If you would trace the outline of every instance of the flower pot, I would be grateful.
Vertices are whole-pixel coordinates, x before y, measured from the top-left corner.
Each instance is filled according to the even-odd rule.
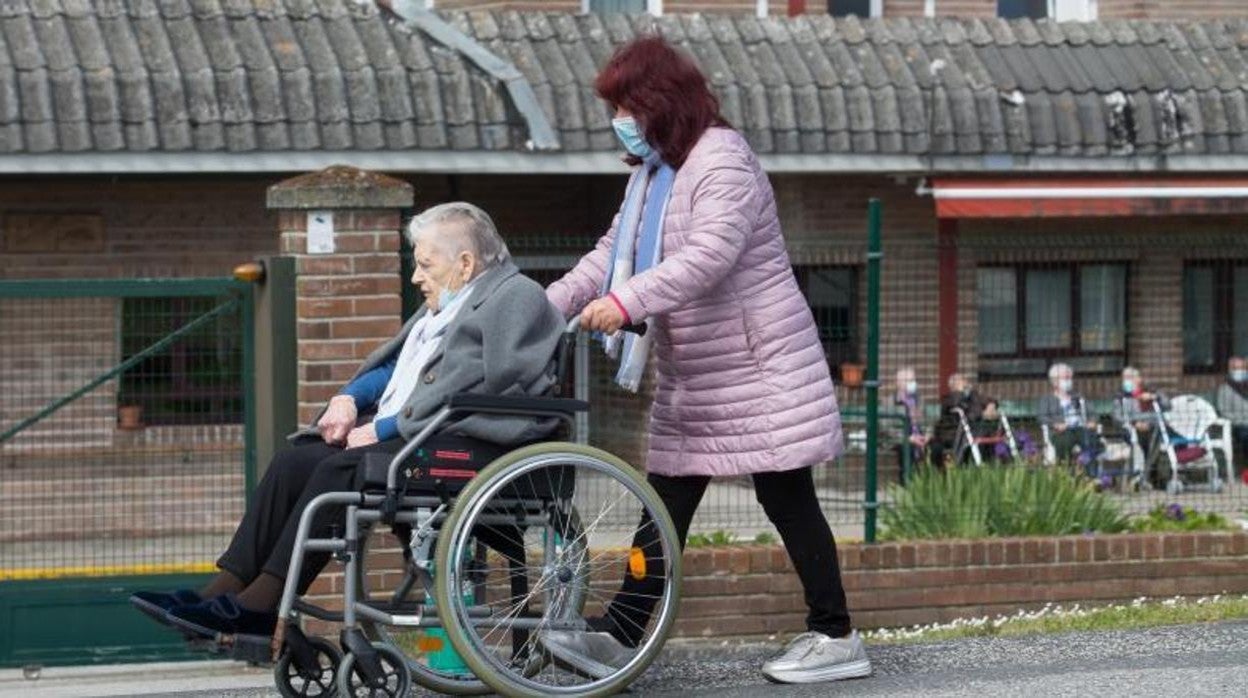
[[[845,362],[840,365],[840,379],[843,386],[854,388],[861,387],[864,376],[864,365],[857,363]]]
[[[142,405],[125,405],[118,408],[118,428],[122,430],[138,430],[144,427],[142,420]]]

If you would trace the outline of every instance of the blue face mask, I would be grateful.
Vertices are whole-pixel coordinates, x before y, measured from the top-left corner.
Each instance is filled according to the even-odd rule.
[[[1233,382],[1243,382],[1248,381],[1248,370],[1233,370],[1229,372],[1232,383]]]
[[[439,291],[438,302],[439,311],[447,309],[459,295],[460,290],[453,290],[448,288],[444,288]]]
[[[626,151],[635,156],[644,159],[652,152],[652,148],[646,141],[636,120],[632,117],[625,117],[612,119],[613,129]]]
[[[1129,394],[1134,392],[1135,388],[1135,381],[1127,379],[1122,381],[1122,386],[1123,392]]]

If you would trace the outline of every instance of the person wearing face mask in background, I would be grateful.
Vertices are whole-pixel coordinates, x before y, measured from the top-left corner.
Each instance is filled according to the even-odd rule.
[[[1169,400],[1163,393],[1145,384],[1141,372],[1134,367],[1128,366],[1123,369],[1121,376],[1120,393],[1114,398],[1114,420],[1119,429],[1134,429],[1140,446],[1143,451],[1147,471],[1158,477],[1157,470],[1151,467],[1153,460],[1159,453],[1160,437],[1158,420],[1154,407],[1154,402],[1164,411],[1169,409]],[[1158,480],[1160,487],[1164,488],[1164,480]]]
[[[904,468],[903,449],[909,449],[911,467],[916,468],[922,463],[929,440],[923,428],[921,399],[918,392],[918,386],[914,369],[910,367],[903,367],[896,372],[895,381],[895,404],[903,410],[909,421],[909,432],[904,434],[895,432],[891,434],[898,442],[896,448],[898,456],[899,482],[904,485],[906,474]],[[881,421],[881,427],[885,424],[894,424],[891,420]]]
[[[565,324],[538,284],[520,274],[488,214],[474,205],[458,202],[435,206],[415,217],[408,227],[415,268],[411,281],[422,291],[426,302],[403,326],[400,332],[373,352],[315,420],[290,437],[291,446],[274,456],[225,553],[218,559],[219,574],[201,591],[137,592],[130,600],[142,612],[187,634],[212,637],[217,633],[272,634],[301,515],[311,500],[322,493],[355,490],[356,469],[368,453],[394,454],[425,427],[450,395],[467,392],[490,395],[541,395],[555,382],[548,369]],[[444,450],[505,454],[510,445],[533,441],[553,431],[555,423],[528,418],[470,415],[451,421],[424,442],[426,454]],[[342,507],[318,509],[309,534],[325,538],[342,516]],[[306,555],[298,591],[303,595],[329,559],[329,553]],[[415,481],[408,492],[426,485]]]
[[[1226,381],[1218,388],[1215,398],[1215,405],[1220,415],[1232,422],[1232,434],[1234,449],[1236,453],[1235,462],[1240,464],[1240,470],[1245,470],[1245,464],[1248,459],[1248,357],[1230,357]]]
[[[1049,438],[1059,460],[1068,461],[1077,456],[1078,463],[1090,474],[1094,471],[1098,445],[1096,434],[1090,426],[1085,399],[1074,390],[1073,383],[1074,371],[1068,364],[1054,363],[1047,372],[1053,390],[1040,399],[1037,416],[1042,425],[1047,425],[1049,429]]]
[[[975,436],[987,436],[993,432],[1000,417],[996,400],[980,393],[964,374],[954,372],[947,381],[948,391],[942,398],[940,416],[934,430],[933,438],[930,443],[932,465],[941,468],[945,467],[946,456],[956,456],[951,452],[962,428],[960,420],[955,410],[960,409],[964,412]]]
[[[620,358],[619,385],[637,391],[650,355],[658,377],[649,422],[647,479],[667,506],[683,546],[695,511],[713,476],[750,476],[763,510],[776,527],[800,579],[808,611],[806,629],[761,668],[766,677],[779,682],[825,681],[867,675],[872,670],[861,638],[852,628],[833,537],[817,497],[812,468],[835,459],[842,450],[841,421],[825,353],[787,254],[771,183],[745,138],[724,121],[706,79],[693,60],[659,37],[644,37],[621,47],[597,76],[595,88],[614,114],[612,125],[634,169],[618,215],[595,249],[548,289],[549,299],[569,318],[579,315],[582,327],[608,335],[608,350]],[[628,661],[646,628],[662,586],[661,573],[638,578],[629,573],[592,632],[548,631],[540,640],[554,658],[593,676]],[[609,337],[625,325],[646,323],[644,336]],[[651,526],[632,543],[641,550],[656,549]]]

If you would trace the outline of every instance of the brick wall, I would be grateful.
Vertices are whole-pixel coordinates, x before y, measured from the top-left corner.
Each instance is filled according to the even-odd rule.
[[[299,423],[307,423],[357,370],[362,360],[379,345],[394,336],[400,326],[399,228],[401,219],[397,211],[339,212],[335,217],[336,238],[339,254],[320,256],[306,255],[306,211],[283,211],[280,220],[282,253],[296,255],[298,311],[297,332],[299,347]]]
[[[961,617],[1004,614],[1049,603],[1107,603],[1138,598],[1248,592],[1248,533],[1155,534],[840,545],[839,554],[852,617],[859,628],[895,627],[946,621]],[[740,637],[801,632],[806,612],[800,584],[781,546],[734,546],[688,549],[685,554],[681,607],[674,636],[696,638]],[[332,567],[315,582],[309,597],[330,606],[341,593],[341,568]],[[377,573],[370,577],[370,589],[389,588],[399,580],[396,553],[378,558]],[[312,624],[312,632],[331,633],[331,626]]]
[[[54,252],[15,252],[8,234],[0,251],[0,277],[145,276],[224,276],[236,263],[278,251],[277,216],[264,210],[264,189],[281,176],[215,178],[48,178],[5,182],[0,188],[0,223],[12,212],[97,214],[102,222],[100,236],[70,237],[65,249]],[[1218,378],[1183,376],[1180,369],[1180,277],[1184,257],[1208,258],[1243,253],[1242,235],[1235,220],[1213,217],[1197,219],[963,222],[959,258],[959,368],[973,373],[977,367],[976,267],[983,261],[1114,258],[1129,261],[1130,359],[1166,389],[1209,391]],[[883,202],[885,255],[882,268],[881,376],[888,387],[897,367],[915,366],[922,394],[930,398],[941,392],[937,376],[938,337],[943,322],[937,317],[936,226],[931,199],[914,195],[915,180],[824,175],[774,175],[772,180],[793,263],[862,265],[865,253],[866,201],[874,195]],[[418,176],[403,178],[414,186],[416,210],[454,197],[474,201],[491,212],[515,254],[524,259],[577,258],[608,225],[624,188],[625,176]],[[360,253],[357,261],[303,261],[304,290],[324,295],[304,302],[309,315],[301,330],[305,339],[321,338],[330,354],[307,360],[317,362],[305,411],[349,375],[359,357],[387,334],[398,286],[395,234],[385,248]],[[640,463],[646,400],[606,390],[598,394],[593,418],[602,446]],[[385,220],[349,215],[338,221],[348,243],[376,244],[378,232],[362,226],[398,227],[392,211]],[[333,285],[332,277],[357,264],[370,266],[382,287],[345,291]],[[1042,379],[992,384],[990,390],[1014,399],[1032,399],[1046,389]],[[381,323],[362,342],[338,343],[333,335],[354,323]],[[279,222],[290,229],[287,244],[299,247],[302,212]],[[845,405],[862,404],[863,390],[838,387],[838,396]],[[1109,393],[1113,380],[1108,378],[1082,386],[1087,393]],[[865,274],[859,274],[859,317],[865,322]],[[991,242],[1006,232],[1015,237],[1010,244]],[[73,240],[93,247],[76,250]]]
[[[0,278],[103,278],[228,276],[234,266],[262,254],[276,253],[275,217],[264,209],[264,187],[278,178],[267,176],[201,176],[197,177],[33,177],[0,180],[0,227],[4,230],[0,253]],[[100,237],[80,236],[65,238],[52,250],[16,246],[10,223],[13,214],[79,214],[100,218]],[[49,228],[55,225],[55,220],[46,221]]]
[[[975,269],[980,263],[1017,262],[1056,263],[1086,261],[1120,262],[1127,264],[1127,335],[1128,361],[1142,370],[1147,382],[1172,392],[1210,392],[1221,379],[1220,375],[1185,375],[1182,366],[1182,275],[1185,260],[1202,260],[1244,256],[1244,240],[1233,219],[1217,217],[1196,218],[1158,217],[1145,219],[966,221],[960,225],[960,260],[963,265],[960,298],[964,310],[959,328],[964,368],[973,370],[976,364],[975,341],[978,328],[975,301]],[[991,393],[1008,399],[1031,399],[1049,390],[1044,377],[1031,380],[997,380],[988,384]],[[1078,379],[1082,392],[1092,396],[1106,396],[1117,390],[1117,375]],[[1111,230],[1131,230],[1130,243]]]

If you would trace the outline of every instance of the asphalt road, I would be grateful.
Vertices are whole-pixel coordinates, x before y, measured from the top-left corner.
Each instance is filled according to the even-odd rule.
[[[876,674],[870,678],[840,683],[782,687],[767,683],[757,671],[761,662],[774,648],[764,645],[704,645],[672,648],[632,689],[635,696],[715,696],[719,698],[755,696],[882,696],[1119,696],[1135,698],[1143,696],[1248,696],[1248,622],[1115,632],[1084,633],[1018,638],[982,638],[929,644],[870,648]],[[0,695],[44,697],[140,695],[170,698],[267,698],[274,696],[268,672],[205,664],[195,670],[166,666],[91,675],[49,672],[37,681],[22,681],[11,673],[0,675]]]

